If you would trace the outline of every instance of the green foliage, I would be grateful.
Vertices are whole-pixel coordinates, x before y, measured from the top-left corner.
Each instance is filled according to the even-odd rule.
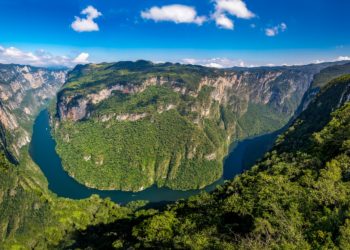
[[[83,94],[95,92],[109,86],[117,83],[121,85],[140,85],[143,81],[152,77],[161,78],[161,77],[174,82],[180,87],[185,87],[191,90],[197,89],[200,79],[204,76],[215,76],[219,74],[219,71],[204,67],[191,65],[171,64],[172,63],[154,64],[151,62],[141,60],[136,62],[128,62],[108,63],[84,65],[77,66],[70,74],[67,82],[61,92],[66,94],[71,91]]]
[[[343,100],[345,96],[349,96],[349,76],[335,80],[322,91],[317,98],[279,141],[275,148],[265,155],[264,159],[251,169],[209,194],[205,193],[169,206],[162,212],[139,211],[129,222],[132,226],[122,236],[118,231],[117,224],[110,224],[107,231],[95,226],[90,230],[103,238],[112,230],[119,236],[110,238],[109,244],[123,242],[123,248],[152,249],[158,248],[181,249],[343,249],[349,249],[350,214],[350,103]],[[78,246],[89,247],[85,243],[91,236],[84,231],[77,233],[75,240]],[[99,242],[94,242],[94,248],[99,248]],[[302,132],[303,142],[299,141]],[[332,100],[328,99],[332,93]]]
[[[219,179],[223,171],[223,158],[227,153],[228,147],[234,140],[269,132],[281,128],[288,120],[296,108],[298,101],[293,98],[287,101],[286,111],[281,113],[273,100],[268,105],[256,104],[236,95],[228,95],[229,100],[217,101],[218,90],[214,87],[198,83],[229,75],[233,72],[197,66],[166,63],[162,64],[155,64],[145,61],[131,62],[107,63],[78,66],[69,74],[67,83],[58,95],[58,116],[62,115],[60,110],[70,109],[85,113],[85,108],[81,108],[77,103],[85,98],[113,86],[117,89],[112,94],[96,104],[89,102],[86,107],[87,112],[84,118],[73,122],[68,119],[58,117],[54,133],[57,144],[57,150],[68,173],[84,185],[100,189],[115,189],[139,191],[154,184],[180,190],[197,189],[210,184]],[[299,71],[287,71],[280,75],[276,69],[277,79],[270,83],[274,92],[288,92],[290,85],[288,76],[299,76]],[[267,74],[267,69],[257,69],[250,74],[252,78],[245,81],[255,81],[262,74]],[[244,72],[234,72],[239,77],[244,77]]]
[[[87,185],[103,189],[120,189],[137,191],[141,188],[146,188],[156,183],[160,186],[167,186],[172,188],[183,189],[199,188],[211,183],[220,177],[222,170],[221,160],[209,160],[203,159],[203,155],[209,155],[222,147],[223,136],[217,128],[212,129],[208,122],[204,131],[191,123],[187,118],[182,116],[175,109],[161,114],[155,113],[153,117],[135,122],[125,121],[126,122],[110,121],[106,123],[90,120],[74,123],[64,122],[56,135],[58,144],[57,149],[62,158],[65,169],[79,181]],[[194,152],[192,157],[187,157],[190,152]],[[69,136],[69,143],[64,140]],[[195,149],[187,147],[192,144]]]
[[[267,133],[271,131],[275,131],[279,129],[285,125],[288,121],[290,117],[286,114],[280,114],[272,110],[269,106],[265,105],[261,105],[250,103],[247,112],[243,116],[238,119],[239,129],[238,131],[240,138],[245,138],[251,136],[255,136],[261,134]]]
[[[89,106],[89,118],[78,122],[60,121],[60,126],[56,128],[54,133],[57,143],[57,150],[61,157],[64,167],[71,176],[87,186],[102,189],[115,189],[139,191],[154,184],[171,188],[184,190],[201,188],[219,179],[222,173],[222,161],[227,149],[229,131],[222,127],[218,103],[211,103],[210,95],[214,88],[204,86],[196,98],[189,94],[184,94],[174,91],[174,87],[185,88],[190,91],[197,89],[199,82],[203,76],[209,77],[218,74],[216,70],[195,66],[187,66],[176,64],[154,64],[144,61],[134,62],[121,62],[114,64],[104,64],[84,66],[79,66],[69,74],[69,79],[57,99],[72,92],[76,96],[81,94],[94,93],[112,84],[128,85],[137,86],[151,77],[165,80],[175,86],[149,86],[143,91],[133,94],[116,91],[108,98],[97,104]],[[209,109],[210,114],[205,117],[199,113],[204,109]]]
[[[51,248],[59,245],[63,237],[67,237],[70,232],[77,230],[84,230],[89,225],[95,225],[99,223],[110,223],[118,219],[127,217],[130,212],[129,208],[122,208],[107,199],[103,200],[96,196],[93,196],[88,199],[77,201],[67,199],[59,198],[47,191],[47,184],[40,171],[28,157],[22,158],[20,166],[12,166],[1,154],[0,168],[0,249],[29,249],[27,248],[43,249]],[[67,243],[71,242],[67,239]]]

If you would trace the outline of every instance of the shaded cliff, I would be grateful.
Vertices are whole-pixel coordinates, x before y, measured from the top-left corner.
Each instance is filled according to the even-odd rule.
[[[40,109],[51,99],[54,97],[65,81],[67,70],[58,70],[11,64],[10,65],[0,64],[0,122],[3,127],[2,140],[3,144],[6,144],[7,150],[12,153],[15,157],[19,156],[21,148],[30,142],[31,127],[35,117]]]

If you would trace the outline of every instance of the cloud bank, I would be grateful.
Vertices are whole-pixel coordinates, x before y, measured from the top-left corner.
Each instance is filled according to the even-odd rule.
[[[335,60],[340,61],[350,61],[350,56],[340,56]]]
[[[247,66],[243,60],[234,60],[226,58],[218,58],[201,59],[189,58],[182,59],[182,63],[186,64],[199,65],[208,67],[219,68],[228,68],[237,66],[240,67],[245,67]]]
[[[22,64],[27,64],[35,66],[63,66],[72,67],[78,64],[84,64],[89,63],[88,59],[90,54],[83,52],[76,56],[54,55],[44,50],[38,50],[34,52],[30,52],[21,50],[15,47],[6,47],[0,46],[0,63],[4,63],[9,64],[9,63]]]

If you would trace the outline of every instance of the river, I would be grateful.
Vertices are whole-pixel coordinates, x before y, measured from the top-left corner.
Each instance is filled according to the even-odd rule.
[[[147,200],[151,202],[173,201],[195,195],[203,191],[213,191],[217,185],[223,184],[225,180],[231,179],[236,175],[251,167],[257,159],[261,158],[266,151],[270,149],[274,141],[278,134],[277,132],[243,140],[235,144],[230,153],[224,161],[224,173],[221,179],[201,190],[179,191],[153,186],[140,192],[110,191],[103,191],[89,188],[79,183],[67,174],[62,167],[60,158],[55,150],[56,143],[51,135],[49,121],[49,115],[47,110],[43,110],[36,119],[33,128],[33,133],[29,151],[31,156],[34,161],[41,169],[45,175],[48,181],[50,190],[59,196],[74,199],[81,199],[89,197],[93,194],[97,194],[101,197],[109,197],[115,202],[122,204],[136,200]]]

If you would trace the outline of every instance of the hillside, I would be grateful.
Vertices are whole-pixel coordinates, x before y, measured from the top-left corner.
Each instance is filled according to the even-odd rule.
[[[96,249],[118,248],[143,249],[168,248],[173,249],[325,249],[348,249],[350,245],[349,239],[350,221],[350,184],[349,180],[350,146],[350,74],[334,80],[326,85],[311,104],[277,142],[275,147],[254,167],[210,194],[205,193],[169,206],[165,211],[147,210],[137,212],[131,219],[110,224],[90,227],[70,237],[76,242],[71,246],[83,249],[88,247]]]
[[[145,61],[85,65],[77,67],[69,73],[67,82],[58,94],[54,125],[55,130],[54,135],[57,142],[57,150],[62,159],[64,167],[72,177],[89,187],[101,189],[116,189],[138,191],[154,185],[184,190],[200,188],[212,183],[222,175],[222,162],[230,144],[235,140],[276,130],[286,124],[296,110],[316,73],[325,66],[319,65],[310,65],[303,67],[286,67],[221,70],[197,66],[166,63],[162,64],[155,64]]]

